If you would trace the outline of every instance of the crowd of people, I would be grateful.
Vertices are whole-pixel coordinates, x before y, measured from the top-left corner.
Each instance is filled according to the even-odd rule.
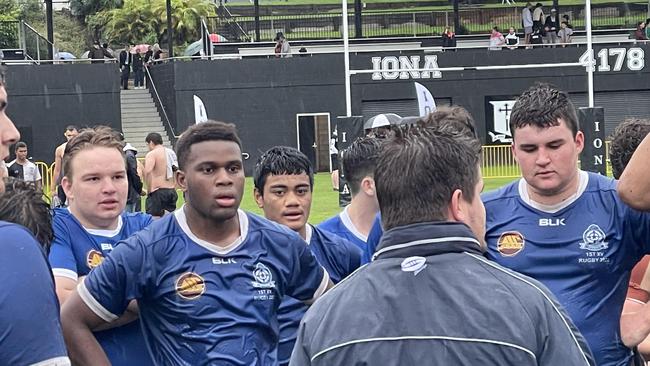
[[[648,354],[650,280],[649,261],[650,211],[650,174],[645,164],[650,157],[650,120],[630,120],[620,124],[612,137],[610,162],[619,181],[578,169],[578,157],[586,142],[569,95],[548,84],[536,84],[519,96],[511,114],[512,150],[523,178],[496,190],[482,194],[481,147],[472,116],[461,106],[443,107],[409,125],[391,127],[383,133],[360,137],[340,153],[340,165],[352,195],[351,203],[339,214],[315,226],[308,223],[313,201],[314,169],[307,157],[294,147],[274,146],[262,154],[253,170],[253,196],[264,218],[239,209],[244,194],[242,143],[233,124],[209,121],[191,126],[180,136],[173,151],[163,146],[160,134],[147,135],[149,151],[141,168],[118,132],[102,126],[80,130],[73,125],[65,129],[66,142],[57,149],[57,182],[63,194],[60,207],[51,212],[33,183],[27,180],[20,135],[6,114],[8,99],[0,69],[0,156],[5,158],[14,143],[24,180],[9,178],[0,187],[0,263],[4,271],[0,301],[0,361],[13,365],[398,365],[414,364],[573,365],[628,365]],[[147,214],[126,205],[147,193]],[[181,190],[185,204],[176,209],[176,188]]]

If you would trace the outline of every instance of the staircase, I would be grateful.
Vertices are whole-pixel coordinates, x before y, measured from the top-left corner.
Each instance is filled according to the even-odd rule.
[[[152,132],[157,132],[163,137],[163,146],[172,148],[169,139],[155,104],[148,90],[144,89],[136,90],[130,89],[128,90],[121,90],[121,110],[122,130],[126,141],[135,147],[138,152],[138,157],[143,157],[148,151],[145,141],[146,136]]]

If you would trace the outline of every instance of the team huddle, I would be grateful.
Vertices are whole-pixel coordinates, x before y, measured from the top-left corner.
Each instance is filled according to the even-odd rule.
[[[183,206],[159,218],[126,209],[129,192],[123,142],[117,132],[103,126],[82,130],[68,141],[60,155],[59,181],[68,207],[11,216],[4,212],[28,205],[28,200],[6,204],[20,187],[8,184],[0,200],[0,217],[22,225],[0,221],[0,264],[5,272],[0,299],[0,365],[373,365],[631,365],[648,351],[643,345],[650,331],[646,302],[650,296],[650,278],[632,276],[635,290],[646,294],[645,301],[623,308],[632,270],[650,250],[650,202],[650,174],[643,164],[650,156],[649,121],[622,122],[612,142],[612,165],[621,182],[576,168],[585,141],[568,95],[544,83],[530,88],[519,97],[511,114],[512,151],[524,177],[510,185],[482,194],[481,147],[471,115],[461,107],[443,107],[411,125],[395,127],[382,137],[361,137],[340,153],[341,166],[353,198],[340,214],[316,226],[309,224],[315,173],[308,158],[294,147],[273,146],[258,159],[253,172],[254,191],[245,193],[242,145],[233,124],[211,121],[190,126],[176,142],[177,169],[173,177],[185,200]],[[20,137],[5,112],[8,99],[0,77],[0,137],[2,157]],[[264,218],[239,209],[243,194],[252,194]]]

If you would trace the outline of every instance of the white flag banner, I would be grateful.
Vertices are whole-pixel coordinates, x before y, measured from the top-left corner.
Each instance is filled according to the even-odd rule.
[[[418,101],[419,111],[419,116],[423,117],[435,111],[436,107],[434,99],[430,91],[423,85],[417,82],[414,82]]]
[[[200,123],[205,122],[208,120],[207,113],[204,105],[202,101],[198,96],[194,95],[193,96],[194,103],[195,117],[195,122],[196,124]]]

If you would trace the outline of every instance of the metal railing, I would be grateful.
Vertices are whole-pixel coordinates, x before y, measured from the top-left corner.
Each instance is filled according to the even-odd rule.
[[[389,12],[362,12],[362,32],[364,38],[385,37],[411,37],[440,35],[448,27],[454,29],[454,11],[393,11]],[[268,15],[260,16],[260,39],[271,40],[278,31],[282,31],[289,39],[337,39],[342,37],[342,15],[338,13],[323,13],[319,14]],[[504,7],[502,8],[484,8],[463,10],[459,11],[460,26],[465,34],[488,34],[494,25],[504,30],[513,27],[518,31],[522,31],[521,11],[523,7]],[[636,22],[647,17],[647,9],[646,5],[613,3],[611,4],[601,4],[593,10],[592,21],[592,29],[625,28],[635,28]],[[229,24],[236,24],[246,34],[254,32],[255,22],[253,16],[237,16],[229,13],[228,16],[214,17],[207,18],[213,29],[220,29]],[[570,17],[574,30],[584,30],[584,11],[582,6],[564,6],[559,10]],[[350,35],[354,34],[354,14],[350,14],[349,19]],[[245,41],[234,34],[229,41]]]
[[[145,71],[147,75],[148,82],[148,86],[153,90],[157,103],[160,107],[159,109],[162,111],[166,127],[171,134],[173,139],[172,144],[175,144],[176,140],[181,136],[176,133],[174,128],[171,123],[166,111],[166,109],[158,92],[148,67],[145,67]]]
[[[48,52],[50,45],[54,50],[54,45],[44,37],[36,30],[24,21],[21,21],[22,39],[22,49],[24,49],[27,57],[32,60],[39,61],[43,61],[54,57],[49,55]]]

